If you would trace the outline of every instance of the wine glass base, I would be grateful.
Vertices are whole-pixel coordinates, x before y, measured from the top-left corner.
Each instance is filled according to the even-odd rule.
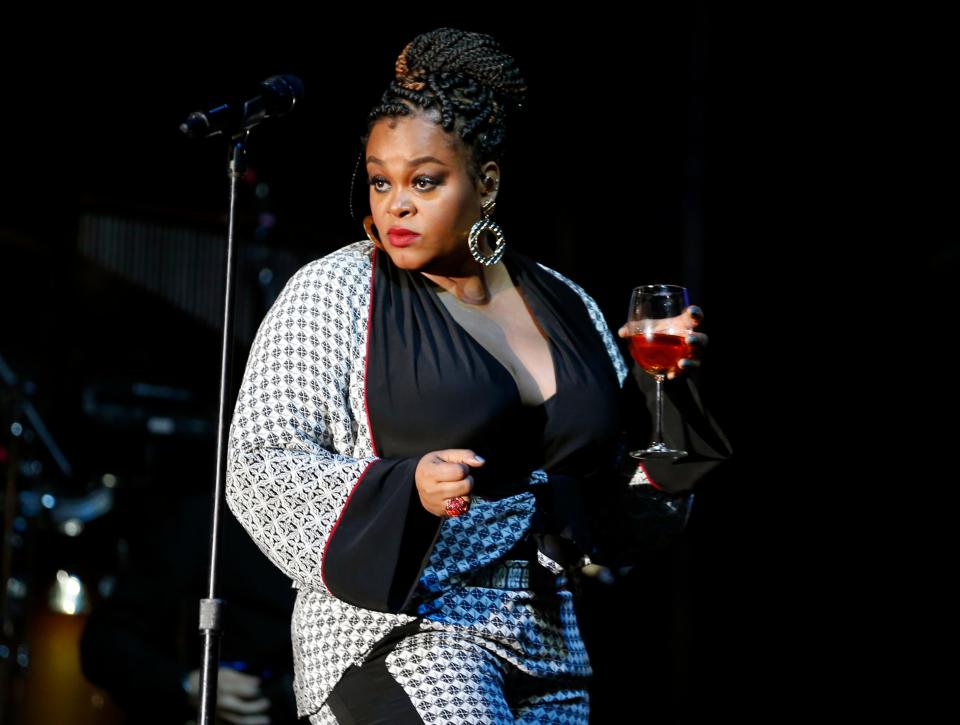
[[[640,459],[675,459],[684,457],[688,455],[686,451],[671,449],[663,444],[655,444],[646,449],[636,451],[632,451],[628,454],[632,457]]]

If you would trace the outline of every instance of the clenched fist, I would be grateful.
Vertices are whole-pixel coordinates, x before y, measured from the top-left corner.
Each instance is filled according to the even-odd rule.
[[[428,512],[441,517],[447,514],[445,507],[447,501],[456,497],[463,497],[467,503],[475,481],[469,474],[471,466],[476,467],[484,464],[485,460],[469,449],[443,449],[425,454],[419,462],[415,474],[415,481],[422,505]]]

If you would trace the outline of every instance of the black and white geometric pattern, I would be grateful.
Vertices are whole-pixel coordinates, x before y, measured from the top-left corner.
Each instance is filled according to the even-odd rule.
[[[309,722],[313,725],[338,725],[338,721],[327,704],[323,704],[319,711],[309,716]]]
[[[478,570],[500,560],[528,532],[537,501],[532,493],[525,492],[517,495],[496,500],[488,500],[479,496],[472,496],[470,508],[462,516],[443,519],[438,537],[421,578],[421,587],[430,594],[439,593],[453,585],[462,585]]]
[[[479,639],[469,634],[454,635],[443,632],[419,632],[402,640],[386,658],[387,670],[403,688],[425,723],[476,725],[496,725],[515,722],[584,725],[588,722],[589,700],[586,680],[547,675],[534,678],[491,653]]]
[[[226,480],[226,503],[265,555],[289,577],[298,591],[291,624],[295,673],[294,686],[299,715],[318,714],[331,689],[351,664],[357,664],[393,628],[416,618],[361,609],[332,597],[321,577],[321,563],[325,545],[347,499],[366,467],[375,461],[364,398],[364,376],[372,265],[372,243],[366,239],[347,245],[302,267],[293,275],[259,326],[245,369],[230,428]],[[482,611],[455,622],[424,620],[439,631],[485,632],[492,647],[529,675],[551,672],[588,673],[589,667],[576,631],[571,602],[545,614],[523,599],[524,592],[498,592],[518,599],[490,601],[492,595],[475,593],[451,604],[456,611],[503,605],[518,608],[517,621],[485,620]],[[524,532],[531,503],[523,494],[502,506],[513,507],[509,512],[481,507],[477,515],[508,516],[502,535],[486,531],[492,551],[506,551]],[[625,363],[594,300],[566,277],[541,265],[573,288],[584,301],[614,363],[622,386],[627,374]],[[445,545],[469,548],[454,525],[442,530]],[[526,658],[544,656],[553,664],[540,665]],[[460,572],[433,572],[452,579]],[[522,631],[520,642],[510,637],[509,632]]]
[[[419,606],[418,614],[424,618],[421,629],[473,637],[476,643],[501,657],[528,674],[543,677],[569,676],[586,677],[591,674],[587,653],[581,640],[570,591],[559,591],[549,601],[533,592],[471,586],[470,582],[476,572],[499,561],[528,530],[536,506],[533,493],[522,493],[493,501],[474,496],[467,514],[444,521],[427,565],[421,577],[421,588],[432,597]]]

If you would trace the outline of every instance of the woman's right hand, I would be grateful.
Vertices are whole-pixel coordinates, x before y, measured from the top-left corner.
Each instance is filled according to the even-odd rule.
[[[447,501],[458,496],[463,497],[469,506],[469,496],[474,484],[474,478],[469,474],[471,466],[482,466],[486,461],[469,449],[444,449],[427,453],[419,461],[415,474],[415,481],[422,505],[430,513],[442,517],[447,515],[445,507]]]

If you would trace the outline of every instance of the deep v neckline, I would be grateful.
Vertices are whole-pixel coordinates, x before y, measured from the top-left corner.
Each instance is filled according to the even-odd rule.
[[[558,353],[551,335],[548,333],[544,338],[547,344],[555,381],[555,392],[540,403],[530,404],[524,402],[517,379],[508,367],[504,364],[492,353],[468,330],[457,320],[440,297],[440,293],[452,294],[428,278],[417,273],[431,293],[449,324],[454,325],[480,353],[502,369],[510,378],[523,408],[533,410],[544,408],[555,401],[560,391],[560,377],[558,363]],[[536,315],[533,309],[535,305],[525,293],[524,289],[518,282],[522,276],[509,268],[506,254],[502,261],[512,283],[539,333],[539,327],[547,331],[547,326]]]

